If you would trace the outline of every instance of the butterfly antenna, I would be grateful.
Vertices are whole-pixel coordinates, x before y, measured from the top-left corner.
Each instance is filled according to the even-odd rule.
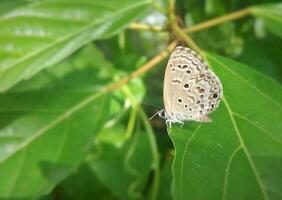
[[[152,120],[156,115],[160,113],[160,111],[156,111],[149,119],[150,120]]]

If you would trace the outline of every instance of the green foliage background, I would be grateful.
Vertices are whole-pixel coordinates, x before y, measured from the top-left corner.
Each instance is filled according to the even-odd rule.
[[[155,0],[105,0],[0,0],[0,199],[11,200],[44,199],[48,200],[67,199],[75,200],[100,199],[150,199],[175,200],[198,199],[260,199],[271,200],[282,199],[282,59],[281,54],[282,38],[282,3],[277,1],[248,0],[244,1],[202,0],[177,1]],[[162,93],[163,75],[169,53],[173,50],[178,42],[199,51],[223,83],[224,97],[219,107],[211,116],[213,123],[186,122],[183,128],[176,124],[168,131],[162,119],[147,120],[149,116],[162,107]]]

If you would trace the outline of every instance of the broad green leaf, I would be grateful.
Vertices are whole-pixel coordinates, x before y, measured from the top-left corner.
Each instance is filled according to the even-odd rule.
[[[212,53],[206,53],[206,57],[211,67],[219,77],[223,85],[224,91],[224,97],[218,109],[210,115],[213,120],[213,123],[203,123],[189,122],[180,131],[176,128],[172,129],[170,135],[175,146],[176,152],[173,168],[173,195],[176,200],[192,199],[226,199],[230,200],[234,199],[258,199],[270,200],[281,199],[282,195],[282,131],[282,126],[281,122],[282,116],[282,90],[281,86],[271,79],[244,65],[234,61]]]
[[[54,193],[60,193],[60,199],[65,200],[93,200],[93,196],[95,199],[112,200],[116,200],[116,198],[112,195],[109,192],[100,182],[91,169],[86,163],[83,163],[75,172],[55,188]],[[40,200],[44,200],[46,199],[42,199]],[[51,198],[54,199],[56,198]]]
[[[237,57],[237,59],[255,69],[266,75],[270,76],[279,82],[282,83],[282,58],[280,52],[280,51],[282,44],[282,40],[272,35],[268,35],[258,42],[256,38],[253,37],[253,35],[249,35],[251,36],[245,38],[245,43],[243,51],[240,57]],[[277,44],[275,45],[272,44]]]
[[[86,86],[94,87],[91,84],[95,79],[107,82],[112,79],[114,72],[113,67],[110,62],[105,59],[103,54],[98,48],[91,44],[84,47],[70,57],[57,64],[56,66],[46,69],[38,73],[30,79],[23,81],[13,87],[10,91],[13,92],[18,92],[34,90],[45,89],[51,89],[58,86],[62,88],[75,88],[83,90],[87,90]],[[92,73],[87,74],[82,70],[92,70],[95,69],[96,71]],[[71,75],[68,81],[62,78],[69,76],[67,75]],[[70,78],[75,78],[75,82],[74,80],[70,80]],[[77,78],[73,77],[78,74]],[[92,61],[95,60],[95,62]],[[59,80],[62,79],[62,81]]]
[[[271,3],[273,4],[268,4],[257,6],[252,7],[251,9],[251,13],[255,16],[260,18],[265,22],[268,29],[275,34],[280,37],[282,37],[282,3]]]
[[[4,0],[0,1],[0,16],[6,13],[11,11],[12,10],[20,7],[21,6],[28,5],[26,4],[31,3],[27,1],[29,0],[15,0],[11,1],[7,0]]]
[[[96,158],[91,162],[89,164],[96,175],[99,179],[109,191],[111,191],[114,195],[120,199],[138,199],[142,198],[142,192],[147,191],[146,184],[149,179],[149,173],[151,169],[152,171],[153,158],[150,140],[147,133],[137,131],[131,138],[124,142],[124,144],[116,146],[114,141],[110,142],[109,136],[105,136],[108,142],[99,142],[97,145]],[[115,129],[111,129],[112,133],[108,132],[107,135],[111,135],[116,138],[116,134],[122,135],[125,133],[119,131],[123,129],[113,128]],[[101,137],[105,137],[102,134]]]
[[[130,0],[115,1],[115,0],[104,1],[80,0],[45,0],[41,1],[32,1],[26,6],[22,6],[17,9],[13,9],[0,17],[0,92],[5,91],[20,81],[31,77],[42,69],[52,66],[84,45],[94,40],[110,37],[125,28],[128,24],[147,11],[150,6],[151,2],[147,0],[136,1]]]
[[[0,96],[0,109],[1,113],[0,122],[1,129],[0,134],[0,199],[10,199],[23,198],[30,199],[37,198],[50,192],[54,186],[64,178],[78,166],[84,158],[95,136],[101,128],[107,115],[108,103],[107,97],[93,88],[99,86],[99,79],[91,75],[95,74],[97,70],[85,70],[81,71],[75,71],[63,79],[55,88],[36,91],[7,93]],[[69,82],[69,80],[79,84],[80,88],[76,87],[67,87],[63,82]]]
[[[164,161],[163,168],[161,169],[160,178],[160,182],[158,194],[158,200],[172,200],[171,189],[172,178],[171,171],[172,162],[172,158],[167,159],[166,157],[165,163]]]

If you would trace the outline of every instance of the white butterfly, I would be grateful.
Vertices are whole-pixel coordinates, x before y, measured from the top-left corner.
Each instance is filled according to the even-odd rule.
[[[157,112],[154,116],[157,114],[166,120],[167,126],[171,127],[171,123],[179,123],[184,124],[184,121],[212,122],[212,120],[206,115],[215,110],[218,106],[223,94],[222,84],[218,78],[208,67],[205,61],[194,51],[186,47],[178,46],[172,53],[165,70],[163,93],[164,109]]]

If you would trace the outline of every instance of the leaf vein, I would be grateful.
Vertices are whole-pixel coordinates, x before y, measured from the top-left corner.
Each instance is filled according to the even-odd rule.
[[[58,124],[62,122],[80,109],[87,105],[97,98],[104,93],[102,92],[98,93],[96,93],[90,96],[79,103],[70,108],[56,118],[48,124],[35,132],[34,134],[20,145],[18,147],[13,153],[5,157],[1,160],[0,161],[0,165],[2,164],[8,159],[24,148],[38,138],[48,131],[50,129],[54,127]]]
[[[90,31],[93,26],[107,22],[111,17],[111,19],[115,18],[120,19],[116,16],[131,9],[140,7],[150,3],[152,3],[148,1],[143,1],[145,2],[139,2],[133,5],[126,7],[111,15],[89,24],[88,26],[85,26],[70,34],[63,37],[57,39],[45,46],[35,51],[27,53],[26,55],[8,64],[3,71],[10,71],[8,70],[14,67],[12,66],[16,66],[25,61],[43,53],[49,49],[51,49],[55,46],[60,44],[64,44],[64,42],[72,38],[73,37],[77,37],[82,33],[85,31]],[[24,69],[22,70],[24,70],[21,75],[14,79],[12,83],[5,85],[4,83],[2,87],[0,87],[0,91],[4,91],[8,89],[13,85],[17,83],[24,78],[27,78],[31,75],[27,75],[28,70]],[[45,64],[42,68],[45,68],[51,64],[58,62],[59,56],[54,56],[56,57],[52,60],[46,63]],[[94,33],[98,35],[105,31],[105,28],[104,28]],[[71,52],[67,52],[62,56],[65,57]],[[93,40],[94,39],[89,37],[88,41],[89,40]],[[77,49],[75,46],[72,48]],[[41,70],[40,68],[38,71]],[[106,27],[109,28],[109,26]],[[86,42],[85,40],[84,43]]]
[[[242,147],[242,145],[240,145],[236,148],[235,148],[230,157],[227,163],[226,172],[225,171],[224,183],[223,190],[222,199],[225,200],[226,198],[227,192],[228,180],[229,176],[229,172],[231,165],[232,161],[235,156],[239,151]]]
[[[254,85],[249,82],[248,80],[241,76],[236,72],[231,69],[223,63],[217,59],[209,55],[208,56],[216,62],[227,70],[240,79],[252,88],[254,89],[262,95],[274,102],[276,104],[280,106],[281,108],[281,103],[276,101],[276,100],[272,98],[268,95],[262,91]]]
[[[14,179],[12,184],[11,185],[9,193],[8,191],[8,196],[12,197],[11,196],[13,195],[13,191],[16,183],[20,175],[20,173],[23,167],[25,161],[26,153],[26,148],[22,153],[22,154],[19,165],[17,172],[16,173],[15,171],[16,175]]]
[[[44,51],[49,49],[49,48],[53,47],[53,45],[64,41],[88,29],[95,25],[96,25],[102,22],[107,20],[108,19],[113,17],[114,16],[127,11],[135,7],[141,6],[141,5],[145,4],[143,1],[142,3],[136,4],[133,6],[126,7],[125,9],[121,10],[110,16],[105,17],[99,20],[94,22],[89,25],[84,27],[73,33],[65,36],[66,37],[59,38],[53,42],[42,48],[34,52],[27,54],[17,61],[9,65],[6,69],[8,69],[12,66],[17,64],[20,63],[26,59],[34,56]]]
[[[69,125],[69,121],[67,119],[66,122],[65,129],[63,133],[63,137],[61,145],[59,149],[56,157],[54,161],[54,165],[52,165],[51,169],[48,171],[50,171],[49,174],[52,174],[52,170],[53,172],[56,166],[56,163],[59,161],[60,157],[62,154],[62,152],[66,143],[66,140],[68,136]],[[35,191],[39,192],[39,191],[42,186],[44,182],[43,181],[39,181],[41,182],[37,184],[37,189]],[[32,193],[35,194],[36,194],[36,192]]]
[[[239,129],[235,120],[233,116],[233,113],[231,108],[226,98],[223,98],[223,100],[227,109],[229,115],[235,131],[241,144],[244,151],[249,162],[250,166],[253,171],[255,177],[259,186],[263,196],[265,200],[269,200],[269,198],[267,192],[265,191],[265,187],[257,170],[251,156],[244,142]]]
[[[260,132],[264,133],[267,136],[277,143],[280,143],[278,144],[282,145],[282,141],[281,141],[277,138],[270,134],[270,132],[269,132],[262,127],[257,124],[256,124],[246,117],[243,116],[238,113],[234,112],[233,113],[234,115],[244,120],[250,124],[251,125],[260,130]]]
[[[194,137],[200,128],[201,126],[201,124],[198,125],[198,126],[192,134],[191,138],[186,142],[183,154],[182,155],[181,161],[180,176],[180,194],[182,195],[180,195],[182,198],[183,186],[183,177],[184,161],[186,156],[187,150],[188,152],[188,147]]]

